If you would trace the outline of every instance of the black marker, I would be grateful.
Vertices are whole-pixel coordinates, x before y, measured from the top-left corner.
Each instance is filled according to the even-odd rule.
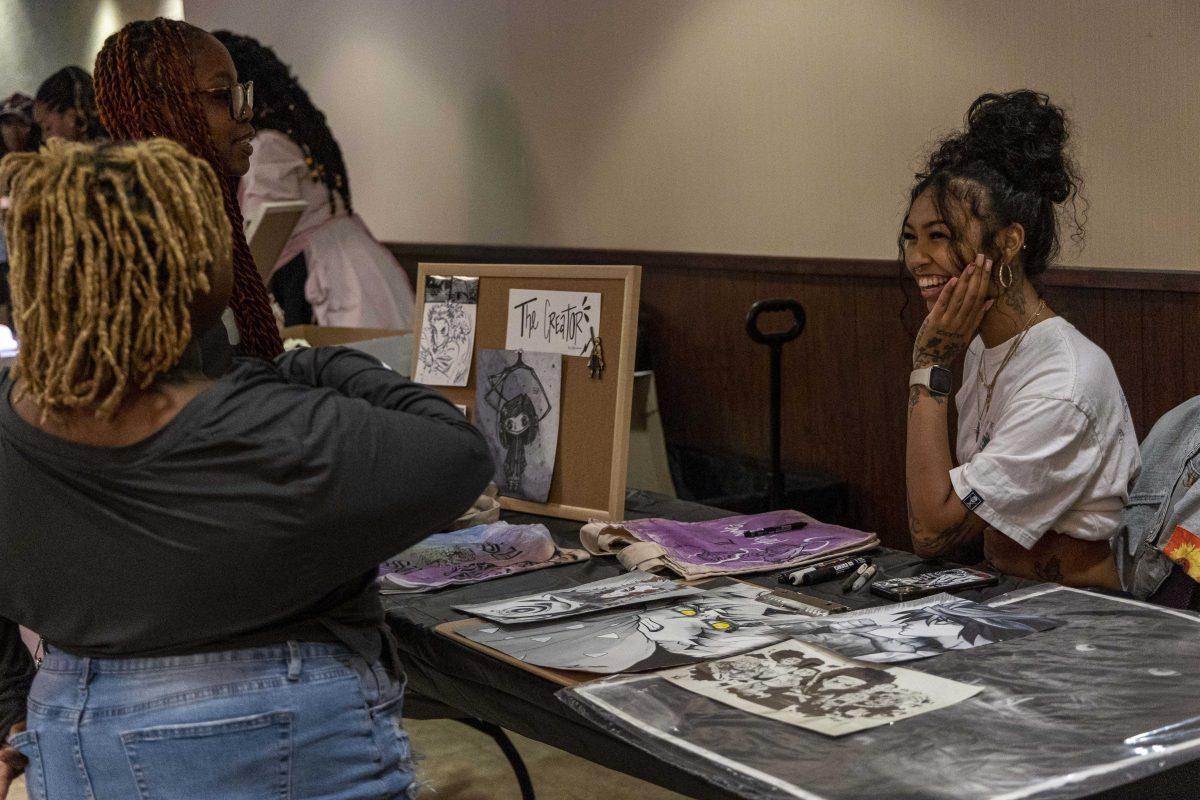
[[[796,521],[762,529],[743,531],[743,536],[747,538],[753,538],[796,530],[804,529],[808,523],[805,521]]]
[[[828,563],[810,566],[782,574],[778,577],[781,583],[789,583],[793,585],[806,586],[835,579],[870,563],[867,558],[845,558]]]

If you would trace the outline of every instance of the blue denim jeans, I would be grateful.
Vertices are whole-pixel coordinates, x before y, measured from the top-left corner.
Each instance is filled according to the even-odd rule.
[[[51,649],[36,676],[28,703],[27,731],[12,737],[13,745],[29,758],[27,783],[30,800],[378,800],[416,796],[407,738],[401,720],[403,686],[378,663],[372,665],[339,644],[290,643],[278,646],[172,657],[116,659],[77,658]]]

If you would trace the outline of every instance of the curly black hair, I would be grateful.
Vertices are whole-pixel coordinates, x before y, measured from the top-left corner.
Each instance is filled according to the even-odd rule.
[[[94,140],[108,137],[98,114],[92,77],[86,70],[77,66],[67,66],[55,72],[40,85],[35,96],[35,102],[44,103],[54,112],[63,112],[69,109],[74,109],[84,124],[83,134],[86,140]]]
[[[336,208],[333,195],[339,195],[347,212],[352,211],[350,185],[340,148],[327,124],[325,115],[313,103],[288,66],[282,62],[273,50],[253,38],[223,30],[212,33],[228,50],[233,60],[240,80],[249,80],[255,83],[255,108],[253,121],[256,127],[277,130],[292,139],[303,151],[312,180],[323,183],[328,189],[330,205]]]
[[[951,200],[983,223],[983,249],[996,260],[1000,256],[994,244],[997,232],[1017,222],[1025,229],[1025,243],[1020,262],[1029,278],[1043,273],[1060,251],[1058,224],[1061,215],[1073,225],[1072,239],[1081,244],[1087,203],[1080,194],[1081,176],[1067,150],[1070,126],[1065,113],[1042,93],[1025,89],[1006,93],[985,93],[973,101],[966,115],[966,127],[939,142],[910,192],[910,204],[929,188],[935,205],[950,229],[955,248],[964,264],[975,256],[964,243],[962,214],[949,213]]]

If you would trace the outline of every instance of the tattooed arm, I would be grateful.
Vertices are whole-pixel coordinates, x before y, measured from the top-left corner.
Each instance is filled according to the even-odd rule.
[[[915,553],[924,557],[949,556],[978,541],[988,524],[964,506],[953,489],[950,478],[953,463],[948,425],[948,397],[933,395],[923,386],[910,387],[907,424],[906,469],[910,533]],[[989,305],[986,296],[991,263],[976,259],[959,278],[952,279],[942,291],[925,321],[914,345],[913,369],[936,365],[947,367],[960,356],[977,329]]]

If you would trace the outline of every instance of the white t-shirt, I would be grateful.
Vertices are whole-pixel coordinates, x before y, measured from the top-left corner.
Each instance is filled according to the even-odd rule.
[[[1034,324],[997,380],[987,418],[980,420],[987,394],[978,377],[978,362],[982,355],[984,379],[992,380],[1014,339],[989,349],[976,336],[965,357],[963,386],[955,397],[959,414],[957,444],[958,465],[949,475],[960,500],[992,527],[1029,549],[1049,530],[1084,540],[1110,540],[1117,532],[1120,516],[1141,463],[1137,439],[1125,398],[1107,354],[1060,316]]]

